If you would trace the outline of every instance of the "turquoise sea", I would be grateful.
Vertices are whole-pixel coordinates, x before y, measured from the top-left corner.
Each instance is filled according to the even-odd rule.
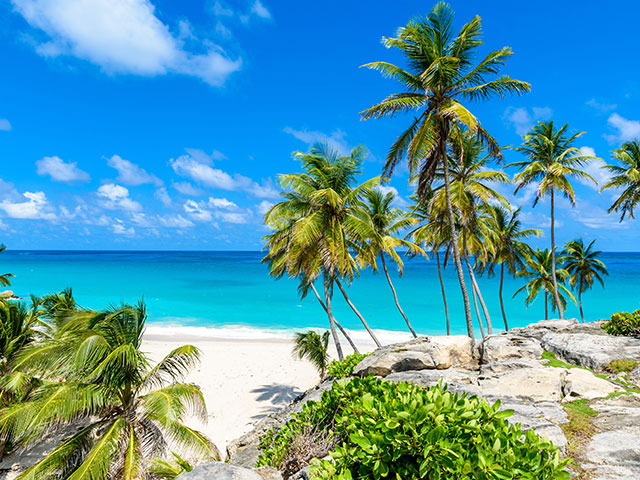
[[[11,288],[18,296],[41,295],[71,286],[80,305],[97,309],[118,302],[134,302],[143,297],[147,304],[150,323],[156,325],[218,328],[247,327],[251,329],[285,330],[327,326],[326,316],[312,294],[302,301],[297,295],[297,281],[288,279],[275,280],[270,277],[266,265],[260,263],[262,252],[92,251],[5,251],[0,257],[0,271],[15,273]],[[406,259],[404,275],[400,278],[394,273],[393,278],[402,305],[416,330],[425,334],[445,333],[444,311],[435,261],[423,259]],[[604,289],[599,285],[584,295],[584,309],[588,321],[603,318],[615,311],[640,308],[640,253],[605,253],[602,258],[609,270]],[[349,289],[352,300],[374,328],[385,330],[403,330],[404,323],[394,304],[391,292],[383,275],[364,270]],[[522,285],[523,280],[506,278],[504,291],[505,303],[510,326],[521,326],[545,318],[542,296],[527,309],[522,294],[514,299],[511,295]],[[451,264],[443,272],[453,333],[465,333],[463,308],[455,271]],[[502,323],[497,293],[498,276],[478,280],[495,326],[500,327]],[[347,328],[360,329],[360,323],[336,289],[334,300],[336,318]],[[578,316],[577,307],[571,305],[567,315]]]

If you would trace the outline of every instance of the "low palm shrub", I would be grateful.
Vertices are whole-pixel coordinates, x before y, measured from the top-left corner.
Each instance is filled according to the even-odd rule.
[[[327,370],[328,377],[336,379],[340,379],[352,376],[355,368],[361,361],[370,354],[364,354],[354,353],[344,358],[342,361],[335,360],[331,361]]]
[[[452,393],[442,386],[425,389],[409,382],[391,383],[368,376],[334,384],[331,390],[326,391],[319,402],[309,402],[282,429],[269,431],[261,440],[262,453],[257,465],[269,465],[282,469],[282,462],[298,435],[312,427],[330,438],[329,444],[335,444],[330,452],[330,459],[314,461],[310,471],[311,478],[316,480],[401,478],[406,480],[427,478],[432,479],[569,479],[565,468],[570,460],[562,460],[559,451],[550,441],[507,421],[512,411],[501,411],[499,402],[490,405],[485,399]]]
[[[610,320],[602,324],[601,327],[608,333],[612,335],[623,336],[640,336],[640,310],[636,310],[633,312],[621,312],[615,313],[611,316]]]

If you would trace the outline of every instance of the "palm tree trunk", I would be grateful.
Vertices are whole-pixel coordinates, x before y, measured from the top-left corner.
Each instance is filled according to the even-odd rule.
[[[468,293],[465,282],[460,256],[458,249],[458,238],[451,198],[449,175],[446,141],[445,135],[449,132],[443,131],[440,148],[440,156],[444,170],[444,175],[445,193],[448,216],[452,242],[452,251],[463,299],[467,329],[469,337],[474,339],[471,310]]]
[[[382,345],[377,338],[374,333],[368,325],[364,318],[356,308],[350,300],[345,291],[339,280],[336,277],[335,281],[343,295],[346,301],[354,312],[358,317],[369,334],[379,349]]]
[[[502,295],[503,290],[504,268],[504,261],[501,265],[500,281],[499,288],[499,297],[502,315],[505,327],[505,330],[508,331],[509,330],[505,312],[503,301],[503,293]]]
[[[546,290],[545,291],[544,301],[545,307],[545,320],[549,319],[548,318],[548,294]]]
[[[480,311],[478,305],[478,304],[475,287],[472,290],[475,309],[478,322],[480,327],[481,335],[483,339],[485,338],[485,334],[482,322]]]
[[[384,257],[384,253],[381,251],[380,255],[383,268],[385,274],[388,282],[393,294],[396,306],[403,317],[410,331],[414,338],[417,338],[417,336],[409,321],[407,317],[403,311],[399,303],[396,291],[389,276]]]
[[[581,301],[582,285],[582,278],[580,278],[578,294],[578,300],[580,313],[582,322],[585,323],[585,319],[584,318],[582,305]]]
[[[360,354],[356,346],[350,337],[338,321],[334,317],[334,321],[337,327],[343,335],[350,345],[355,353]],[[328,312],[327,308],[318,293],[313,283],[309,284],[315,295],[317,299],[325,311],[327,314]]]
[[[437,263],[439,279],[441,288],[446,318],[446,325],[447,335],[450,335],[450,324],[447,304],[444,286],[442,276],[438,250],[436,248],[435,253]]]
[[[472,283],[472,286],[480,302],[487,325],[488,334],[491,335],[492,333],[492,325],[488,311],[480,290],[472,267],[468,258],[468,254],[465,249],[464,255],[466,264],[468,268]]]
[[[331,301],[329,279],[327,274],[325,271],[324,278],[324,283],[325,301],[327,314],[329,318],[331,332],[337,350],[338,358],[340,361],[344,359],[343,353],[339,338],[337,333],[335,324],[335,320],[332,314],[331,305]]]
[[[554,207],[554,190],[552,187],[551,192],[551,226],[550,230],[551,242],[552,268],[552,277],[554,292],[554,297],[557,309],[558,309],[560,319],[563,319],[563,312],[559,297],[556,273],[555,241],[554,226],[555,226]]]

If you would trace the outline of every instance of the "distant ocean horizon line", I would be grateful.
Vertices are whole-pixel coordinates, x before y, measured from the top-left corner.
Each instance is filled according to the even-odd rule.
[[[54,253],[58,252],[65,253],[162,253],[166,252],[185,253],[263,253],[267,250],[230,249],[226,250],[222,249],[202,250],[204,249],[28,249],[8,248],[2,253],[8,253],[12,252],[17,253],[29,252],[48,253]],[[624,250],[600,250],[605,254],[640,254],[640,250],[636,251]],[[401,253],[407,253],[403,250],[397,250]]]

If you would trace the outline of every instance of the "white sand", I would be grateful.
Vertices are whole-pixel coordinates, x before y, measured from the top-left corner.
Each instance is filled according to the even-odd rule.
[[[292,342],[284,338],[246,339],[212,338],[181,334],[164,335],[157,328],[145,334],[143,348],[155,362],[175,348],[186,343],[197,346],[202,352],[202,364],[186,379],[201,386],[207,404],[209,419],[206,425],[199,424],[195,419],[190,419],[187,423],[205,433],[224,454],[228,442],[251,430],[252,423],[287,404],[298,395],[318,382],[318,372],[307,362],[293,359],[291,354]],[[374,349],[370,343],[358,342],[358,347],[362,352]],[[350,347],[346,344],[342,346],[346,354],[352,353]],[[337,357],[332,350],[332,358]]]

